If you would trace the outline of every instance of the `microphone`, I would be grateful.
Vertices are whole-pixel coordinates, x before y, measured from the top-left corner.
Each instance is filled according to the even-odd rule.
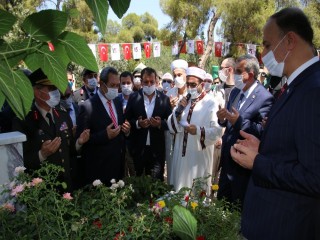
[[[185,107],[184,107],[181,105],[179,105],[176,110],[175,113],[175,117],[178,118],[182,113]],[[189,92],[186,96],[187,103],[190,99],[191,97],[191,95]]]

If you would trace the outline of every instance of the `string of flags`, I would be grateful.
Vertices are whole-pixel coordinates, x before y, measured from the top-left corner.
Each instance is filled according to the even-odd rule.
[[[141,59],[142,57],[142,53],[141,44],[143,44],[144,53],[146,58],[150,58],[152,53],[153,53],[153,57],[160,57],[161,50],[161,46],[160,42],[145,42],[143,43],[125,43],[121,44],[117,43],[109,44],[105,43],[97,44],[88,44],[89,47],[93,53],[96,59],[97,59],[97,53],[99,54],[99,58],[100,60],[105,62],[109,60],[109,48],[110,50],[110,56],[113,61],[121,60],[121,48],[122,50],[122,55],[125,60],[136,59]]]
[[[146,58],[155,57],[161,57],[161,42],[143,42],[141,43],[111,43],[88,44],[89,47],[92,51],[96,59],[99,56],[100,61],[107,62],[109,59],[114,61],[121,60],[121,58],[126,60],[135,59],[142,59],[142,53],[143,51]],[[204,40],[187,40],[182,47],[182,40],[176,42],[172,47],[172,55],[177,55],[180,49],[180,53],[196,54],[195,53],[200,55],[204,54]],[[215,57],[220,57],[227,56],[230,51],[231,42],[214,42],[214,53]],[[257,56],[257,45],[254,44],[236,43],[236,46],[241,49],[246,48],[246,52],[252,55]]]

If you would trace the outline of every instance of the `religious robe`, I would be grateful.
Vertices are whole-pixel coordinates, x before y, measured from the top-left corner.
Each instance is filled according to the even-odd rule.
[[[214,143],[221,135],[222,128],[218,124],[218,120],[216,114],[218,110],[218,104],[214,102],[214,97],[207,93],[203,98],[196,103],[192,112],[189,124],[193,124],[197,127],[197,131],[196,135],[187,134],[187,139],[185,153],[183,157],[184,128],[182,125],[186,124],[191,104],[190,100],[188,104],[181,115],[180,121],[178,122],[174,111],[169,117],[167,123],[168,123],[168,127],[171,133],[175,133],[175,142],[173,151],[172,166],[172,172],[170,175],[169,183],[173,185],[175,190],[178,191],[183,187],[192,187],[193,179],[201,177],[206,177],[210,175],[212,170],[213,162]],[[203,188],[209,195],[211,188],[211,176],[207,180],[206,184]]]

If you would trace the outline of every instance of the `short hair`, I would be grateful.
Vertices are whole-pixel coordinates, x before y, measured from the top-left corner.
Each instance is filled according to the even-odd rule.
[[[236,60],[236,62],[237,64],[244,60],[246,61],[244,67],[245,67],[245,71],[248,73],[252,71],[253,71],[254,75],[254,79],[258,79],[257,78],[259,74],[259,63],[256,57],[252,55],[248,54],[246,54],[241,56]]]
[[[294,32],[311,45],[314,45],[312,44],[313,38],[313,30],[311,26],[310,22],[306,15],[305,15],[301,9],[293,7],[288,7],[290,8],[285,8],[271,16],[270,19],[275,19],[276,23],[280,29],[283,33],[284,34],[288,33],[290,31]]]
[[[142,79],[144,75],[149,75],[147,76],[154,74],[155,76],[155,78],[157,78],[157,74],[155,69],[148,67],[144,68],[141,72],[141,77]]]
[[[236,63],[234,58],[231,57],[229,58],[224,59],[226,60],[227,67],[232,67],[233,69],[233,71],[235,71]]]
[[[120,76],[120,80],[121,82],[121,78],[124,77],[128,77],[129,76],[131,80],[132,83],[133,81],[133,74],[132,73],[128,71],[125,71],[121,73]]]
[[[111,67],[106,67],[101,71],[100,76],[100,81],[105,82],[103,83],[108,83],[109,78],[109,74],[111,74],[118,75],[118,71],[115,68]]]

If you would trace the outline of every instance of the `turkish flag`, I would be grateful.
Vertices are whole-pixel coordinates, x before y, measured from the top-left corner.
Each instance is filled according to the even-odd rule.
[[[178,42],[179,50],[181,49],[180,53],[186,53],[187,52],[186,49],[186,42],[184,42],[184,44],[182,48],[181,48],[183,40],[181,40]]]
[[[101,62],[102,61],[108,61],[108,48],[107,44],[98,44],[98,49]]]
[[[199,54],[203,54],[204,53],[203,50],[204,50],[203,47],[203,41],[201,40],[197,40],[196,42],[197,50],[198,55]]]
[[[131,59],[131,44],[122,44],[123,53],[124,57],[124,59],[129,60]]]
[[[151,54],[151,50],[150,45],[152,44],[148,43],[144,43],[144,50],[146,58],[150,58]]]
[[[215,42],[215,57],[221,57],[222,55],[222,42]]]

